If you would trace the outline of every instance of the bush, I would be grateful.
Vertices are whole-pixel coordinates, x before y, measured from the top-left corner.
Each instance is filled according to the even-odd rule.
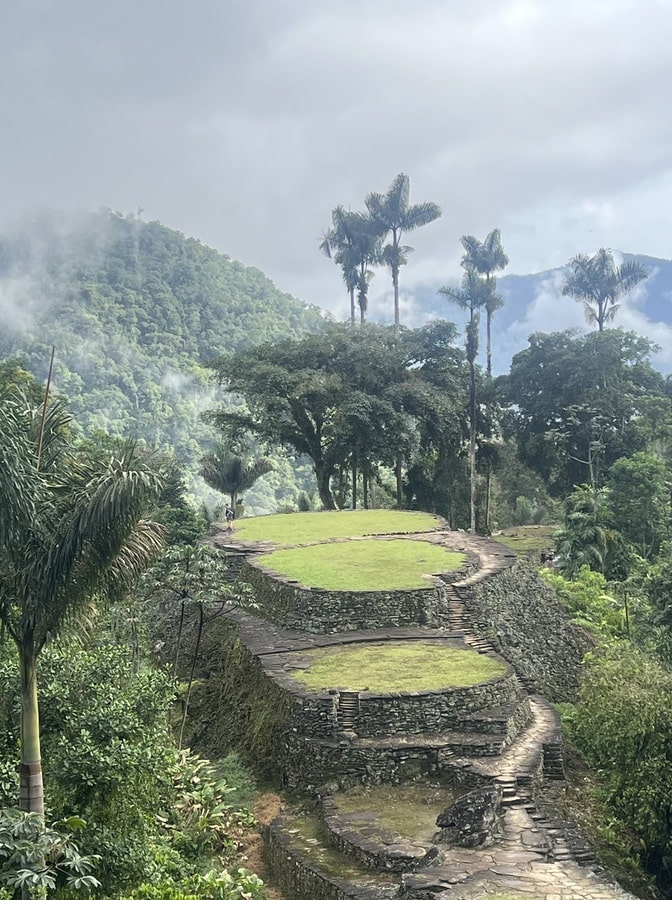
[[[591,570],[588,566],[582,566],[574,580],[569,580],[558,573],[545,568],[541,569],[539,573],[543,580],[555,590],[557,596],[567,609],[575,623],[581,625],[602,638],[624,637],[625,633],[625,615],[620,603],[617,599],[607,592],[607,581],[602,574]]]
[[[587,657],[587,666],[572,724],[572,732],[578,747],[589,763],[602,777],[605,803],[624,829],[635,833],[641,852],[643,865],[664,884],[672,882],[672,838],[669,827],[672,816],[672,770],[668,762],[672,757],[672,674],[650,658],[630,645],[620,644]]]

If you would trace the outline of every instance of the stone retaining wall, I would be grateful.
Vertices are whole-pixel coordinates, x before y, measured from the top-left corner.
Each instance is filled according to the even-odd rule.
[[[374,737],[384,735],[419,734],[434,734],[461,728],[470,729],[464,718],[490,708],[503,707],[513,703],[520,697],[520,688],[514,672],[510,669],[506,674],[492,681],[468,687],[452,688],[422,692],[413,692],[394,694],[377,694],[362,692],[359,696],[359,712],[353,730],[359,737]],[[491,730],[498,730],[499,722]]]
[[[448,605],[443,586],[438,578],[428,582],[428,587],[403,590],[373,591],[332,591],[316,588],[309,588],[263,571],[263,555],[253,560],[244,560],[239,578],[251,584],[262,615],[269,620],[290,629],[319,634],[413,625],[437,627],[448,624]],[[456,579],[464,576],[464,571],[451,573]]]
[[[435,734],[462,727],[487,732],[499,732],[507,729],[506,721],[514,706],[523,696],[514,671],[510,667],[505,674],[494,680],[468,687],[447,688],[418,692],[377,693],[364,691],[358,693],[358,710],[351,728],[360,737],[412,734]],[[262,657],[261,662],[266,674],[292,698],[290,727],[300,732],[316,737],[332,737],[340,730],[339,719],[340,691],[318,692],[309,691],[284,672],[278,672]],[[501,711],[501,717],[495,714],[488,719],[488,710]],[[474,718],[474,724],[465,725],[465,718]]]
[[[321,789],[326,782],[335,788],[345,790],[356,785],[403,784],[427,778],[459,777],[460,769],[455,769],[455,757],[469,756],[473,746],[466,736],[451,734],[450,740],[433,739],[362,740],[351,740],[346,734],[339,740],[316,740],[293,732],[287,734],[278,747],[278,762],[283,774],[284,784],[291,789],[300,788],[309,793]],[[478,750],[478,756],[497,756],[503,748],[503,737],[483,735]]]
[[[261,830],[264,841],[264,853],[265,861],[277,880],[292,900],[387,900],[398,897],[398,886],[372,887],[359,886],[345,880],[327,874],[316,867],[312,860],[291,844],[287,832],[290,826],[280,817],[268,826],[262,826]]]
[[[457,593],[465,602],[475,627],[489,639],[497,651],[504,654],[522,677],[529,681],[535,690],[553,702],[576,701],[582,658],[594,645],[594,640],[587,632],[574,625],[553,591],[525,564],[519,563],[514,566],[494,574],[485,581],[479,583],[468,580],[455,586]]]

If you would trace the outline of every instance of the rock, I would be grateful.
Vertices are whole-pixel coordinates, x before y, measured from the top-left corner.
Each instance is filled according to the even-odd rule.
[[[493,845],[500,818],[502,792],[500,786],[494,785],[490,787],[476,789],[461,797],[451,806],[442,811],[437,818],[436,823],[441,830],[434,835],[434,842],[469,848]]]

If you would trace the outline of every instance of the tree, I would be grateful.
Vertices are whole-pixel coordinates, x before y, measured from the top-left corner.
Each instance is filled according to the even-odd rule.
[[[410,205],[410,181],[407,175],[400,173],[393,181],[386,194],[371,193],[365,198],[366,207],[379,234],[384,238],[389,235],[392,241],[385,245],[382,251],[383,262],[391,269],[394,293],[394,327],[397,334],[400,326],[399,303],[399,269],[407,263],[408,254],[413,251],[413,247],[401,245],[403,234],[428,224],[440,217],[441,209],[436,203],[428,202]]]
[[[658,555],[661,545],[669,535],[670,519],[670,502],[668,472],[663,461],[644,451],[639,451],[629,458],[618,459],[610,468],[607,476],[610,493],[608,503],[614,525],[642,558],[651,559]]]
[[[461,287],[445,286],[439,289],[439,293],[445,296],[460,308],[469,312],[469,319],[466,329],[466,350],[470,373],[469,418],[470,519],[470,533],[476,534],[476,445],[477,419],[476,386],[476,367],[475,363],[478,351],[478,335],[479,319],[478,310],[485,306],[492,291],[492,286],[480,279],[473,269],[467,269],[463,277]]]
[[[583,567],[588,566],[591,570],[604,573],[611,534],[611,529],[606,506],[606,493],[604,489],[596,491],[587,485],[581,485],[575,489],[566,501],[564,527],[556,534],[556,547],[558,559],[563,575],[570,579],[575,578]]]
[[[220,443],[211,451],[205,454],[201,459],[201,468],[200,473],[208,485],[215,490],[229,495],[232,509],[235,510],[241,499],[241,493],[252,487],[259,478],[273,470],[273,466],[269,459],[264,457],[254,460],[248,460],[229,451],[225,445]]]
[[[360,323],[365,321],[368,304],[368,287],[373,274],[370,267],[380,262],[380,236],[371,218],[361,212],[345,210],[343,206],[338,206],[332,212],[332,227],[324,235],[319,248],[341,267],[343,279],[350,297],[350,312],[351,324],[355,323],[355,291],[360,311]]]
[[[73,618],[93,594],[110,595],[124,589],[139,575],[163,546],[160,527],[142,517],[150,503],[158,497],[164,481],[129,443],[119,454],[105,456],[76,452],[67,434],[70,418],[59,402],[48,404],[40,433],[41,410],[27,402],[19,392],[0,397],[0,621],[17,646],[21,685],[21,729],[20,808],[43,815],[43,803],[37,679],[37,660],[48,639],[58,634],[65,622]],[[37,446],[41,439],[42,451],[38,469]]]
[[[647,277],[647,270],[634,259],[616,267],[612,252],[601,247],[593,256],[579,254],[572,259],[569,264],[572,270],[563,283],[562,291],[563,295],[572,297],[579,302],[583,303],[587,321],[597,324],[598,331],[602,332],[606,323],[614,318],[619,306],[617,301]]]
[[[327,325],[322,333],[294,341],[268,344],[217,360],[212,366],[224,387],[244,401],[235,408],[212,411],[208,417],[232,442],[252,434],[268,445],[283,446],[312,459],[321,504],[329,510],[336,506],[331,487],[331,478],[355,465],[363,472],[372,473],[377,463],[391,464],[400,448],[408,454],[418,429],[420,404],[415,402],[422,393],[427,397],[422,413],[431,416],[446,405],[441,399],[441,390],[448,390],[452,401],[459,378],[443,377],[443,368],[459,367],[456,353],[445,353],[445,330],[432,328],[401,332],[399,339],[391,328],[368,326],[353,331],[349,326]],[[434,385],[429,376],[441,370],[441,387]],[[446,332],[454,338],[452,325]]]
[[[503,270],[508,264],[509,260],[503,249],[501,242],[501,233],[499,229],[494,229],[486,237],[483,242],[471,235],[464,235],[461,240],[465,253],[462,258],[462,266],[467,270],[471,269],[480,275],[485,277],[489,290],[487,299],[485,303],[486,315],[486,372],[489,377],[492,373],[491,330],[491,322],[494,312],[503,306],[503,300],[495,290],[495,280],[494,273]]]
[[[332,211],[332,226],[324,235],[320,248],[328,258],[332,259],[341,267],[343,280],[350,298],[350,316],[351,324],[355,324],[355,291],[357,287],[357,269],[356,250],[357,218],[359,214],[346,211],[344,207],[340,205]]]
[[[552,496],[564,497],[578,484],[591,483],[595,489],[604,485],[606,471],[620,457],[628,457],[643,448],[652,429],[658,429],[657,421],[670,420],[670,403],[662,376],[648,362],[655,345],[635,333],[609,329],[578,336],[572,331],[530,335],[528,348],[514,356],[509,375],[498,381],[510,408],[510,433],[516,439],[521,460],[544,479]]]

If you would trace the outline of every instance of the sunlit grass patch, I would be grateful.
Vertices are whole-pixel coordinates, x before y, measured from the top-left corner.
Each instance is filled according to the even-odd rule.
[[[471,650],[459,649],[435,642],[386,642],[365,645],[328,647],[301,653],[301,658],[310,662],[309,668],[292,672],[293,677],[311,689],[337,688],[360,691],[367,689],[377,693],[433,690],[451,687],[465,687],[491,680],[504,674],[506,667],[497,660]]]
[[[377,540],[373,538],[333,543],[318,544],[271,552],[263,557],[263,565],[279,575],[298,581],[304,586],[335,590],[372,591],[426,587],[430,584],[425,576],[441,572],[455,571],[465,563],[465,555],[425,541],[402,539]]]
[[[280,545],[294,545],[336,537],[361,536],[367,535],[422,532],[436,529],[441,524],[437,516],[422,512],[391,510],[343,510],[271,515],[235,520],[235,535],[244,540],[270,541]]]

